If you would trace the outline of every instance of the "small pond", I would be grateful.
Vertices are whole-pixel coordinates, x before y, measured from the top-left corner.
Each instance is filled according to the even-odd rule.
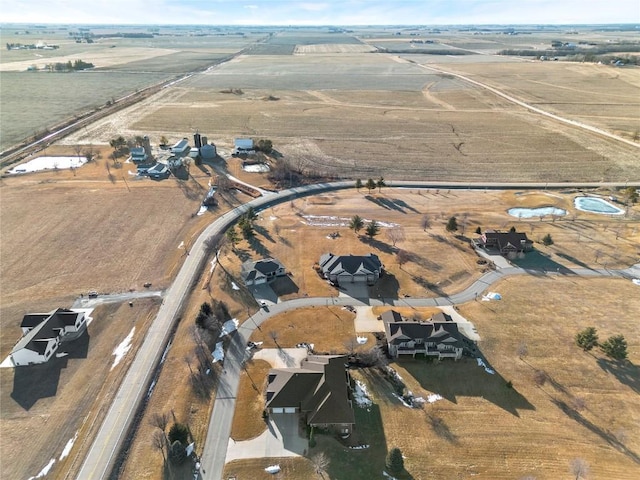
[[[563,216],[567,214],[566,210],[554,207],[523,208],[517,207],[519,208],[512,208],[507,211],[508,214],[514,217],[519,218],[527,218],[540,217],[549,215],[554,216]]]
[[[592,213],[616,215],[624,214],[624,210],[600,198],[596,197],[579,196],[574,199],[575,208],[579,210]]]

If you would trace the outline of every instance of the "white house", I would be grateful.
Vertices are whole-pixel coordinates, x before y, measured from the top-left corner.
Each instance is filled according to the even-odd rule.
[[[62,342],[76,339],[81,335],[86,327],[86,318],[84,312],[59,308],[49,313],[38,313],[25,315],[21,324],[23,336],[12,350],[10,356],[16,366],[45,363],[53,356]]]

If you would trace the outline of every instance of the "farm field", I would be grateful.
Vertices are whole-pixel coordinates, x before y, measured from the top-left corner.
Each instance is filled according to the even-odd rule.
[[[391,179],[419,178],[470,181],[620,181],[633,178],[637,148],[534,114],[486,90],[442,72],[430,70],[424,56],[374,54],[332,53],[326,54],[268,55],[243,55],[199,74],[157,95],[68,137],[64,143],[108,142],[115,132],[177,137],[186,125],[201,132],[227,152],[231,150],[233,138],[243,136],[271,139],[288,162],[309,171],[350,178],[382,175]],[[529,63],[474,54],[482,62],[470,66],[499,74],[523,68],[532,93],[506,90],[517,97],[554,112],[632,138],[638,121],[634,105],[622,100],[637,93],[639,74],[633,69],[613,80],[606,76],[618,71],[611,67],[565,63]],[[577,103],[589,92],[603,92],[601,101]],[[454,67],[447,63],[433,65],[444,70]],[[223,93],[236,88],[241,94]],[[596,78],[598,86],[587,87]]]
[[[154,84],[191,71],[205,68],[239,51],[264,36],[264,34],[228,35],[212,31],[206,36],[186,36],[190,31],[166,29],[161,32],[165,35],[154,38],[99,38],[93,43],[76,43],[66,30],[48,30],[44,32],[15,35],[13,29],[0,29],[0,39],[5,43],[35,44],[39,42],[59,45],[59,50],[3,50],[0,55],[0,98],[3,114],[0,119],[0,150],[4,150],[30,136],[76,115]],[[43,70],[48,63],[75,61],[79,59],[94,64],[95,68],[90,71],[70,73],[56,73],[26,71],[33,66]],[[126,27],[117,30],[104,28],[92,29],[96,34],[133,33]]]

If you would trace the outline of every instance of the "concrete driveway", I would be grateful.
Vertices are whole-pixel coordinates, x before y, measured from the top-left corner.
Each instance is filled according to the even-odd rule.
[[[384,325],[382,321],[377,319],[377,317],[373,314],[372,307],[366,306],[355,306],[356,316],[354,320],[354,328],[357,333],[374,332],[384,332]]]
[[[253,358],[267,361],[274,368],[287,368],[300,367],[301,362],[308,356],[308,352],[306,348],[286,348],[284,349],[270,348],[262,349],[254,353]]]
[[[369,299],[369,295],[368,286],[364,283],[346,283],[340,285],[339,297],[347,297],[361,299]]]
[[[257,437],[246,441],[236,442],[232,439],[229,440],[225,462],[229,462],[238,459],[276,457],[290,457],[303,455],[308,447],[308,440],[299,434],[299,414],[271,414],[267,426],[267,430]],[[264,465],[267,466],[268,460]]]

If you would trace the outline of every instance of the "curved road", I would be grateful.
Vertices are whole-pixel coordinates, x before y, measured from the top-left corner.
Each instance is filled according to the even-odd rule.
[[[193,245],[174,281],[166,293],[163,303],[123,381],[108,411],[77,476],[78,479],[103,479],[109,476],[121,444],[130,426],[139,403],[143,399],[156,366],[159,361],[169,337],[172,326],[178,317],[211,249],[207,244],[209,239],[216,239],[250,207],[260,210],[297,198],[333,190],[353,188],[354,183],[349,181],[311,185],[290,189],[269,196],[257,198],[222,215],[204,230]],[[239,328],[239,334],[234,336],[228,351],[225,366],[226,373],[220,383],[205,445],[202,464],[207,478],[220,478],[224,464],[241,364],[244,359],[246,341],[255,327],[250,320]],[[525,183],[497,183],[482,185],[462,183],[394,181],[393,187],[409,188],[506,189],[547,188],[583,188],[603,186],[624,186],[616,183]],[[491,283],[506,275],[527,273],[518,269],[504,270],[487,273],[465,291],[443,299],[402,299],[397,302],[416,306],[429,305],[445,305],[464,302],[475,298],[476,291],[480,293]],[[336,298],[303,298],[276,305],[267,312],[261,311],[253,317],[257,325],[271,316],[289,309],[312,305],[324,305],[331,301],[337,305],[362,304],[356,300]],[[625,272],[585,270],[582,274],[608,275],[621,276],[630,274]],[[381,301],[371,300],[370,305],[380,305]],[[640,181],[626,185],[640,186]]]

